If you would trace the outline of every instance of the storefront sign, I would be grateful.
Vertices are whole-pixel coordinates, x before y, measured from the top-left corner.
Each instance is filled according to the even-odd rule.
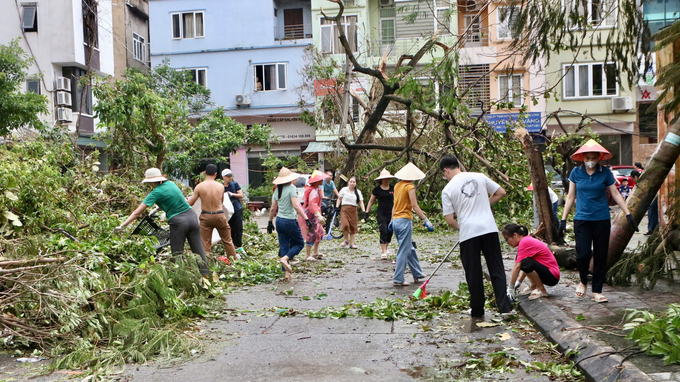
[[[639,102],[653,101],[657,99],[657,91],[655,86],[643,85],[645,86],[636,86],[636,101]]]
[[[506,132],[507,126],[509,124],[515,123],[519,120],[520,113],[505,113],[501,114],[489,114],[485,116],[485,121],[497,131],[502,133]],[[524,123],[527,130],[532,133],[537,133],[541,131],[541,112],[530,112],[523,115],[522,122]]]

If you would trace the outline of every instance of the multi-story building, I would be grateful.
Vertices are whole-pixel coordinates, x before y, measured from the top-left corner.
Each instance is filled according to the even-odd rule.
[[[149,3],[151,51],[151,64],[156,65],[165,59],[170,59],[170,65],[178,70],[189,70],[198,83],[210,89],[212,101],[218,106],[224,107],[230,117],[247,125],[267,123],[278,137],[278,143],[272,145],[272,153],[278,157],[300,155],[315,138],[315,129],[301,121],[299,111],[312,101],[298,91],[302,84],[305,50],[313,42],[311,0],[258,0],[242,1],[204,0],[154,0]],[[260,147],[249,147],[231,155],[229,164],[239,182],[244,185],[259,186],[263,180],[262,163],[265,150]]]
[[[112,3],[112,14],[114,41],[114,62],[115,76],[120,77],[126,68],[135,68],[141,70],[148,70],[150,65],[149,52],[149,7],[148,0],[126,0]]]
[[[29,79],[26,84],[26,90],[46,95],[49,102],[48,113],[40,117],[49,125],[54,126],[60,124],[79,134],[81,142],[89,142],[88,137],[94,134],[96,129],[96,122],[93,111],[93,99],[91,89],[81,83],[80,79],[90,72],[100,76],[112,75],[114,71],[113,61],[112,0],[33,0],[29,2],[7,2],[9,8],[0,14],[0,42],[20,38],[19,44],[28,55],[34,60],[28,70]]]

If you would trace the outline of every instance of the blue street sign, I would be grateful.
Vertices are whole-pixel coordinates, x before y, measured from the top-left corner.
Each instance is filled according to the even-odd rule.
[[[485,115],[485,119],[497,132],[505,133],[507,124],[516,122],[519,117],[520,113],[505,113],[501,114],[489,114]],[[530,112],[524,114],[523,121],[527,130],[532,133],[539,133],[541,130],[541,112]]]

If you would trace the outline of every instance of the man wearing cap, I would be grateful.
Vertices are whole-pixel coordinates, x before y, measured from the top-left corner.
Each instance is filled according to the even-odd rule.
[[[233,172],[229,169],[223,169],[222,174],[224,185],[224,191],[229,197],[234,209],[234,212],[228,222],[231,229],[231,235],[233,243],[238,253],[243,251],[242,245],[243,223],[243,208],[241,200],[243,199],[243,192],[239,184],[233,180]]]
[[[637,231],[637,225],[620,193],[616,187],[616,181],[611,171],[598,162],[612,158],[612,154],[598,143],[590,139],[570,157],[575,161],[584,161],[583,165],[573,168],[569,177],[569,189],[559,229],[561,235],[566,229],[566,220],[572,207],[576,201],[576,213],[574,217],[574,231],[577,262],[581,283],[576,287],[575,296],[581,298],[585,297],[591,258],[593,259],[592,294],[592,301],[603,303],[609,300],[602,294],[602,290],[607,270],[607,257],[611,225],[610,216],[606,193],[607,188],[616,203],[625,214],[629,225]]]
[[[480,253],[484,253],[495,296],[498,310],[505,318],[514,315],[512,305],[506,292],[506,278],[500,245],[497,226],[490,206],[503,198],[506,194],[505,190],[482,173],[466,172],[461,171],[458,159],[451,155],[446,155],[440,161],[440,168],[445,179],[449,181],[442,192],[442,201],[443,213],[448,224],[452,227],[459,230],[460,256],[470,293],[471,317],[484,317],[485,297]]]
[[[158,168],[150,168],[145,173],[145,179],[141,182],[148,184],[153,188],[151,192],[137,208],[116,230],[121,230],[131,222],[137,219],[145,209],[155,204],[166,213],[170,230],[170,240],[171,250],[174,256],[183,254],[185,241],[188,241],[192,252],[201,256],[202,262],[199,262],[200,273],[206,278],[209,274],[209,270],[203,246],[201,241],[200,226],[197,218],[181,191],[173,182],[167,180]]]
[[[211,250],[213,229],[217,229],[225,249],[225,252],[230,259],[235,260],[237,256],[231,236],[231,230],[223,210],[224,186],[215,181],[217,174],[217,166],[213,164],[208,164],[205,169],[206,179],[195,187],[193,195],[188,200],[188,204],[192,206],[200,198],[201,202],[200,229],[200,233],[204,250],[207,252]]]

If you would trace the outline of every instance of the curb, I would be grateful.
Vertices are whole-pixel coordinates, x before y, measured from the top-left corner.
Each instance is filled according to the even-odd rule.
[[[557,343],[560,351],[564,352],[569,349],[575,349],[579,346],[580,353],[571,357],[588,380],[598,382],[628,381],[643,382],[655,381],[630,362],[626,361],[622,363],[625,358],[617,354],[604,354],[600,356],[593,355],[615,350],[590,336],[587,330],[577,330],[565,331],[565,329],[583,327],[554,305],[539,299],[529,301],[526,297],[522,297],[518,304],[520,310],[527,318],[533,322],[541,333],[552,342]]]

